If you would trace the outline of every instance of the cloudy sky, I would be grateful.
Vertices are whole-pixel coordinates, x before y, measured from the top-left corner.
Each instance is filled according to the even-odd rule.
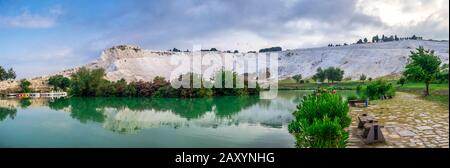
[[[443,0],[176,0],[107,0],[67,0],[63,1],[51,0],[0,0],[0,65],[7,68],[12,67],[16,70],[19,78],[32,77],[87,63],[98,58],[103,49],[120,44],[135,44],[147,49],[165,50],[175,47],[181,49],[191,49],[193,45],[199,44],[206,48],[214,47],[224,51],[237,49],[241,51],[257,50],[264,47],[279,46],[287,49],[325,46],[330,43],[351,43],[362,37],[370,37],[377,34],[396,34],[400,36],[409,36],[415,34],[427,38],[448,40],[449,32],[449,0]]]

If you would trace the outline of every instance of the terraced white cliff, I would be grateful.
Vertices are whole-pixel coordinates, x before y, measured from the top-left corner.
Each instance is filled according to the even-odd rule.
[[[411,40],[401,41],[363,44],[335,47],[327,47],[303,49],[289,50],[278,52],[279,56],[279,67],[278,71],[280,78],[284,78],[299,74],[306,78],[315,74],[317,68],[321,67],[324,68],[332,66],[342,68],[345,72],[344,77],[350,77],[356,80],[362,73],[372,78],[401,73],[406,65],[410,51],[420,46],[433,50],[441,59],[445,63],[449,62],[449,42]],[[91,68],[105,68],[107,72],[107,78],[111,80],[117,80],[123,78],[129,81],[142,80],[150,80],[157,76],[162,76],[169,78],[172,72],[177,66],[170,65],[170,56],[183,54],[192,56],[192,52],[170,52],[145,50],[138,47],[123,45],[125,46],[118,46],[105,50],[102,54],[100,60],[85,66]],[[229,53],[207,52],[213,56],[218,54],[222,54],[226,57],[232,57],[240,59],[249,55],[248,53],[243,53],[235,54]]]

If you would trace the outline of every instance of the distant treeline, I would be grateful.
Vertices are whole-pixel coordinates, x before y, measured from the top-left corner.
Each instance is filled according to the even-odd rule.
[[[259,50],[260,53],[269,52],[273,52],[282,51],[282,48],[280,47],[271,47],[269,48],[264,48]],[[210,49],[205,49],[199,50],[202,52],[214,52],[221,51],[216,48],[212,48]],[[225,53],[239,53],[239,50],[233,50],[235,51],[228,50],[226,51],[222,51]],[[176,48],[174,48],[167,51],[176,52],[184,52]],[[249,51],[246,53],[258,53],[255,51]],[[183,51],[186,52],[191,52],[188,50]]]
[[[399,37],[396,35],[384,36],[386,35],[381,35],[381,37],[378,35],[376,35],[371,38],[372,39],[365,38],[357,40],[356,44],[364,44],[372,42],[370,43],[388,42],[392,41],[409,40],[423,40],[423,37],[421,37],[414,35],[410,37]],[[342,43],[344,44],[328,44],[328,47],[332,47],[336,46],[337,47],[341,46],[345,46],[349,45],[346,43]]]
[[[380,36],[379,35],[373,36],[371,41],[372,43],[385,42],[393,41],[408,40],[421,40],[424,38],[414,35],[410,37],[400,37],[400,38],[396,35],[392,35],[388,37],[389,36],[382,35],[380,39]],[[367,38],[363,38],[365,39],[359,39],[356,43],[356,44],[360,44],[367,43],[369,42]]]
[[[259,51],[260,53],[267,52],[271,52],[282,51],[282,48],[280,47],[270,47],[272,48],[268,48],[260,49]]]

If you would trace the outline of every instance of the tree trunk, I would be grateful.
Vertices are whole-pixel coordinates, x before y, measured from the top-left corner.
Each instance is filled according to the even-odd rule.
[[[426,82],[426,87],[425,96],[428,96],[429,94],[429,82]]]

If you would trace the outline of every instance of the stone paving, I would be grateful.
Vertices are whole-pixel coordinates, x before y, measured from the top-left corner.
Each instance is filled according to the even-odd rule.
[[[352,107],[350,113],[352,119],[352,123],[349,129],[350,135],[348,145],[349,148],[431,148],[449,148],[449,108],[436,103],[420,99],[417,95],[401,92],[397,92],[395,97],[393,99],[381,101],[374,101],[367,107]],[[363,143],[360,137],[360,131],[357,127],[357,116],[362,113],[366,113],[377,118],[380,125],[385,126],[381,129],[387,143],[372,145],[367,145]]]

